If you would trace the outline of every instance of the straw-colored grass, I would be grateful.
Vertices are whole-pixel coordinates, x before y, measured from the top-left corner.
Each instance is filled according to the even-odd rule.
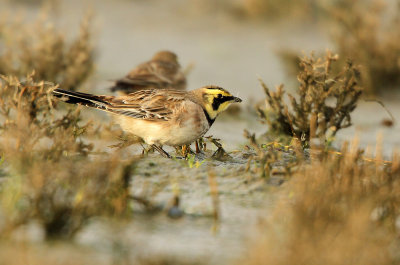
[[[362,82],[367,92],[376,94],[383,90],[398,89],[400,85],[400,45],[398,45],[400,41],[400,3],[389,8],[385,1],[381,0],[374,0],[370,1],[362,0],[354,1],[339,1],[339,4],[327,8],[328,13],[336,25],[333,35],[333,40],[336,46],[337,51],[344,58],[351,58],[357,64],[361,64]]]
[[[306,19],[312,18],[316,15],[315,12],[317,7],[318,6],[311,1],[303,0],[294,1],[286,0],[241,0],[236,2],[236,10],[238,11],[247,17],[256,18],[262,18],[266,20],[277,20],[290,19],[294,18],[299,19],[299,18]]]
[[[285,92],[282,84],[277,88],[276,92],[272,92],[261,80],[266,96],[266,107],[258,109],[260,116],[269,126],[270,131],[280,134],[284,134],[298,138],[304,145],[312,138],[320,138],[323,144],[328,137],[334,136],[338,130],[351,126],[351,118],[350,114],[356,107],[357,102],[362,92],[362,88],[359,85],[359,70],[349,61],[346,66],[340,72],[332,70],[339,57],[328,52],[324,58],[316,58],[312,55],[309,57],[306,56],[300,59],[300,71],[297,77],[299,83],[299,87],[296,95],[288,94],[290,105],[286,103]]]
[[[383,162],[379,149],[375,158],[362,156],[355,139],[349,149],[346,143],[340,153],[326,153],[319,159],[312,159],[311,164],[304,163],[282,190],[276,208],[270,217],[259,224],[259,234],[250,248],[248,255],[245,260],[239,263],[255,265],[260,264],[377,264],[398,264],[400,260],[399,254],[400,249],[398,220],[400,215],[400,155],[394,155],[392,161]]]
[[[57,28],[44,11],[34,21],[22,20],[14,17],[10,14],[4,14],[0,24],[0,74],[7,75],[13,75],[21,78],[35,71],[35,80],[38,81],[44,80],[60,84],[64,89],[77,90],[82,83],[90,76],[94,67],[94,46],[92,42],[92,34],[90,29],[91,19],[91,15],[87,15],[82,20],[78,35],[70,41],[66,38],[64,30]]]
[[[22,82],[13,77],[3,77],[0,86],[0,125],[1,139],[0,144],[2,179],[0,190],[0,211],[2,218],[0,229],[2,236],[6,236],[22,225],[35,221],[41,224],[47,238],[71,237],[81,228],[90,217],[102,215],[107,216],[129,216],[129,179],[131,175],[133,161],[122,161],[117,153],[95,158],[88,155],[94,147],[83,138],[91,126],[91,122],[81,123],[79,110],[63,112],[57,110],[57,102],[52,100],[51,91],[56,87],[49,83],[42,82],[38,83],[34,81],[32,76],[28,76],[26,81]]]
[[[364,91],[369,94],[381,94],[385,91],[396,90],[400,87],[400,47],[398,44],[400,41],[400,3],[391,3],[381,0],[364,0],[344,1],[327,1],[319,5],[320,12],[324,14],[325,28],[330,32],[335,52],[342,56],[334,68],[338,69],[345,65],[348,59],[352,60],[355,65],[359,65],[360,77],[360,84],[364,87]],[[282,50],[278,52],[289,74],[299,71],[299,63],[300,51],[296,50]]]

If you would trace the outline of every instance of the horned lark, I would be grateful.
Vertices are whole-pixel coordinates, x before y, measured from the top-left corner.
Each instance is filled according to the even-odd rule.
[[[170,90],[141,90],[125,96],[113,96],[97,95],[68,91],[56,88],[53,92],[54,96],[61,98],[65,102],[73,104],[80,104],[99,109],[114,114],[116,120],[124,131],[131,133],[141,138],[148,144],[155,148],[162,155],[166,157],[170,157],[170,155],[162,149],[162,145],[176,146],[180,146],[189,144],[201,137],[208,131],[218,115],[220,113],[228,108],[231,103],[243,101],[241,99],[232,95],[223,88],[215,86],[207,86],[190,91]]]
[[[168,51],[160,51],[155,54],[150,61],[145,62],[139,65],[128,73],[125,77],[118,79],[113,87],[111,87],[111,91],[124,95],[140,90],[149,89],[169,89],[186,90],[186,79],[185,75],[182,71],[176,55],[172,52]]]

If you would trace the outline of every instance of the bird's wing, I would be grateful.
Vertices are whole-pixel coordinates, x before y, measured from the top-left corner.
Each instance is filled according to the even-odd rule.
[[[112,96],[96,95],[70,91],[59,89],[55,89],[52,94],[67,103],[84,105],[88,107],[96,108],[101,110],[119,115],[122,115],[145,120],[152,120],[167,121],[172,119],[172,116],[181,103],[186,99],[185,92],[174,90],[143,90],[132,93],[126,96]]]
[[[180,103],[186,99],[185,92],[173,90],[142,90],[130,94],[126,96],[114,97],[110,102],[109,100],[110,106],[107,108],[114,113],[146,120],[171,120],[172,115]]]

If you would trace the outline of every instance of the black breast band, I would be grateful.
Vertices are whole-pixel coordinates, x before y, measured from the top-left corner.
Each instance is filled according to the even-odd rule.
[[[209,115],[205,109],[203,109],[203,111],[207,119],[209,126],[210,127],[211,127],[215,120],[216,119],[211,119]]]

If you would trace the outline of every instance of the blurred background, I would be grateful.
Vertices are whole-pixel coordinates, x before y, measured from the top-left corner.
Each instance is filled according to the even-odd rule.
[[[193,0],[189,1],[179,0],[162,1],[158,0],[119,0],[115,1],[75,0],[68,1],[56,0],[41,1],[27,0],[1,0],[0,46],[2,50],[0,60],[0,73],[13,72],[23,76],[34,68],[39,68],[27,54],[46,54],[46,64],[52,63],[54,69],[60,68],[58,54],[75,63],[64,74],[77,77],[62,82],[63,75],[55,72],[55,81],[65,88],[107,94],[113,80],[123,77],[134,67],[140,63],[149,60],[154,53],[160,50],[171,50],[177,54],[181,65],[188,73],[188,90],[211,84],[219,85],[245,99],[249,107],[261,99],[262,90],[258,81],[259,77],[271,88],[283,83],[288,91],[295,91],[298,86],[296,79],[299,57],[310,54],[323,55],[327,49],[339,54],[343,66],[348,58],[362,66],[362,78],[367,98],[383,97],[387,108],[396,116],[400,113],[398,105],[399,95],[400,50],[399,45],[399,4],[397,0],[375,1],[366,0],[348,1],[341,0],[329,1],[302,0],[297,2],[268,0]],[[364,145],[368,143],[374,144],[378,130],[383,130],[388,141],[388,148],[400,141],[393,132],[399,131],[399,127],[383,128],[379,125],[390,117],[378,103],[363,102],[354,115],[355,126],[340,133],[339,138],[353,135],[358,129]],[[231,131],[223,140],[233,148],[243,137],[235,137]],[[256,132],[264,130],[258,124],[242,122],[239,128],[253,127]],[[210,134],[220,134],[227,126],[220,123],[215,125]],[[84,47],[83,57],[72,53],[73,47]],[[49,81],[53,81],[51,75],[38,73]],[[51,39],[51,35],[57,35],[57,40]],[[55,34],[47,34],[42,31],[50,31]],[[62,49],[66,50],[62,56]]]
[[[9,10],[8,17],[17,18],[25,23],[33,23],[40,12],[45,12],[48,17],[47,22],[53,24],[71,38],[77,34],[82,19],[89,13],[93,15],[90,28],[91,38],[96,54],[94,61],[95,69],[91,81],[99,92],[107,93],[108,81],[124,76],[127,72],[139,63],[149,60],[156,51],[167,49],[176,52],[183,67],[193,66],[189,76],[189,90],[208,84],[215,84],[237,92],[244,98],[254,97],[260,92],[257,77],[261,77],[273,86],[283,82],[285,75],[284,70],[276,53],[282,49],[288,48],[295,49],[299,52],[332,48],[327,40],[327,32],[320,31],[314,20],[306,14],[296,22],[291,15],[276,22],[253,20],[252,8],[258,8],[248,1],[162,1],[158,0],[144,1],[119,0],[115,1],[57,1],[3,1],[3,6]],[[45,3],[47,11],[43,11],[43,3]]]

